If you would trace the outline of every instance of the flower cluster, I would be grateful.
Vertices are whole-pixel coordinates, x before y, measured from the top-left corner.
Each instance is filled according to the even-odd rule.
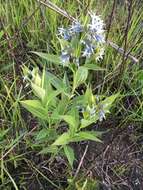
[[[73,36],[74,36],[79,33],[83,31],[83,26],[77,21],[75,22],[73,22],[71,26],[68,28],[67,29],[63,28],[63,27],[58,29],[59,33],[58,35],[60,36],[65,40],[71,40]]]
[[[105,36],[104,25],[103,20],[98,16],[94,14],[90,13],[90,17],[89,21],[85,26],[83,25],[78,21],[74,22],[67,28],[59,28],[58,32],[59,30],[58,37],[59,35],[61,39],[62,37],[62,47],[61,60],[63,64],[63,66],[65,66],[69,64],[71,60],[78,65],[79,64],[79,58],[82,57],[89,59],[93,57],[96,61],[103,59],[104,51]]]
[[[97,118],[100,120],[98,121],[103,121],[103,119],[106,119],[105,114],[105,112],[103,108],[101,107],[103,106],[100,107],[96,105],[91,105],[93,106],[87,105],[87,107],[82,109],[82,112],[85,119],[92,119]]]

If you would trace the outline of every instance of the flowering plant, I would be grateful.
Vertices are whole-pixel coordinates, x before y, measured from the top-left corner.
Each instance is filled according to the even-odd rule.
[[[109,113],[111,107],[118,94],[113,95],[109,97],[94,95],[92,91],[91,86],[87,81],[90,68],[91,69],[96,70],[97,66],[92,66],[91,62],[94,60],[98,61],[103,58],[105,38],[104,35],[104,23],[100,18],[94,14],[90,14],[90,21],[85,25],[81,25],[79,21],[73,22],[71,26],[65,29],[63,28],[59,28],[58,37],[60,41],[62,51],[60,56],[36,52],[33,52],[50,62],[58,64],[68,68],[72,71],[70,80],[65,70],[64,76],[60,78],[45,69],[42,72],[35,68],[31,71],[26,67],[23,68],[25,79],[27,79],[32,88],[34,94],[37,98],[33,100],[27,100],[21,101],[21,104],[35,116],[38,117],[43,126],[36,136],[35,140],[35,144],[40,144],[42,148],[41,153],[51,153],[58,154],[60,150],[64,151],[71,166],[73,165],[74,157],[74,150],[68,145],[73,142],[79,142],[85,140],[91,140],[101,142],[100,138],[101,132],[84,130],[92,124],[105,119],[105,114]],[[86,90],[78,93],[78,87],[82,88],[84,84]],[[61,127],[64,121],[65,122],[66,129]]]
[[[72,25],[67,28],[59,28],[59,32],[58,35],[61,45],[62,52],[61,55],[61,61],[63,65],[63,66],[67,66],[71,63],[73,63],[77,65],[78,66],[82,64],[81,58],[83,60],[84,58],[84,63],[91,61],[93,59],[97,61],[103,59],[104,52],[105,38],[104,24],[102,19],[98,16],[94,14],[90,14],[90,21],[84,25],[80,24],[80,22],[78,21],[73,22]]]

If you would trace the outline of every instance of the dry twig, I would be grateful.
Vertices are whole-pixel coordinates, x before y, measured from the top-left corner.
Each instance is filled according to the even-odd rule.
[[[83,161],[85,157],[88,150],[89,145],[86,145],[83,155],[78,166],[77,170],[76,171],[73,179],[75,179],[77,176],[83,163]]]

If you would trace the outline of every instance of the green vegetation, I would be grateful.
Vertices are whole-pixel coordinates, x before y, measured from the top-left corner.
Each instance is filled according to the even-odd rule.
[[[48,5],[48,1],[42,4],[34,0],[0,0],[0,123],[0,190],[34,190],[45,189],[51,190],[62,189],[71,190],[130,189],[142,189],[143,180],[143,132],[143,71],[142,67],[143,43],[143,4],[137,0],[124,1],[86,0],[78,1],[55,0],[51,3],[58,6],[53,9]],[[104,31],[97,32],[96,39],[91,30],[90,25],[92,20],[94,11],[105,22]],[[72,24],[74,19],[78,20],[82,26]],[[101,38],[105,33],[106,43]],[[69,33],[64,34],[63,29],[67,29]]]

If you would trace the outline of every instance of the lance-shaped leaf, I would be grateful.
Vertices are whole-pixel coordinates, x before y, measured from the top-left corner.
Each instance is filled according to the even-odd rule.
[[[75,117],[71,115],[62,115],[64,116],[60,116],[62,120],[63,119],[66,123],[68,123],[71,135],[72,133],[73,135],[76,131],[78,126],[78,121],[76,121]]]
[[[57,139],[52,145],[60,146],[61,145],[65,145],[69,143],[70,141],[70,137],[71,139],[69,132],[66,132],[64,133],[57,138]]]
[[[91,124],[96,123],[98,119],[98,115],[93,118],[88,120],[86,119],[81,119],[81,122],[80,129],[85,128],[91,125]]]
[[[84,67],[85,67],[89,70],[100,71],[105,71],[107,69],[102,68],[97,65],[93,63],[94,64],[85,64]]]
[[[45,90],[37,85],[33,83],[31,83],[32,88],[35,94],[39,99],[43,101],[45,96]]]
[[[52,63],[56,63],[54,64],[60,65],[61,60],[59,56],[57,55],[45,53],[39,52],[35,52],[33,51],[31,52],[37,55],[43,59],[44,59]]]
[[[39,100],[27,100],[23,101],[20,101],[20,102],[22,105],[24,107],[35,116],[41,118],[39,119],[47,120],[47,114],[45,109]]]
[[[110,108],[111,108],[112,105],[115,100],[119,95],[119,93],[112,95],[110,97],[104,98],[106,99],[102,101],[101,104],[103,105],[103,109],[105,113],[108,113]]]
[[[73,87],[74,91],[78,86],[82,84],[86,81],[88,74],[88,69],[84,67],[81,66],[81,68],[80,66],[74,75]]]
[[[64,147],[64,152],[67,158],[69,163],[71,166],[72,167],[73,167],[73,163],[75,159],[74,152],[72,148],[70,146],[66,145]]]
[[[57,89],[64,89],[64,84],[62,80],[57,77],[57,76],[47,71],[46,73],[47,77],[47,78],[52,85]]]
[[[80,132],[75,134],[75,136],[69,141],[72,142],[78,142],[86,140],[90,140],[98,142],[103,142],[98,138],[101,137],[102,132],[88,131],[82,131]]]

